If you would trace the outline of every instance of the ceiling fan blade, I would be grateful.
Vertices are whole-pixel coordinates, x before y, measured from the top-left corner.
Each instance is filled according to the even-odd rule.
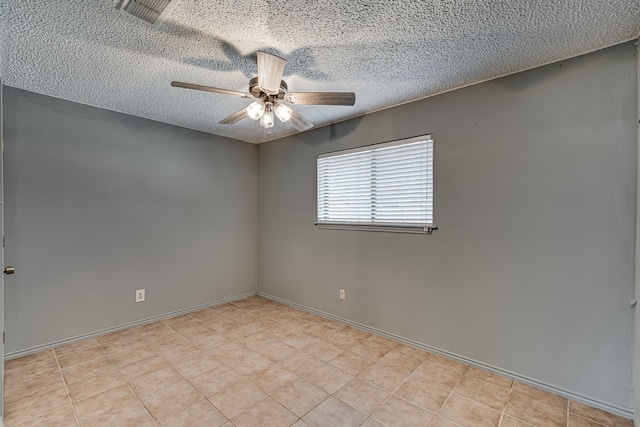
[[[258,86],[264,91],[275,96],[279,91],[286,61],[279,57],[262,51],[258,51],[257,54],[258,78]]]
[[[288,93],[283,97],[286,101],[292,104],[305,105],[336,105],[353,106],[355,103],[355,93],[351,92],[294,92],[292,93]]]
[[[172,81],[170,86],[203,91],[218,93],[229,95],[238,96],[244,98],[249,98],[252,96],[247,93],[240,92],[231,90],[213,87],[194,84],[175,81]]]
[[[248,116],[246,108],[243,108],[220,121],[219,124],[233,124]]]
[[[292,108],[292,115],[289,121],[296,127],[298,131],[302,132],[312,128],[314,124],[312,124],[298,112]]]

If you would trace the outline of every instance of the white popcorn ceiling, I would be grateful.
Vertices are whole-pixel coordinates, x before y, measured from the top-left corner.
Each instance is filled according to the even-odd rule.
[[[479,82],[564,59],[637,38],[640,31],[640,2],[636,0],[324,0],[182,0],[166,21],[158,29],[116,9],[117,0],[32,1],[0,0],[1,38],[0,74],[6,85],[171,124],[254,143],[259,143],[297,133],[291,124],[277,121],[270,134],[248,117],[233,125],[218,125],[218,121],[251,103],[247,99],[170,87],[170,81],[175,80],[247,92],[249,79],[256,75],[255,51],[264,50],[286,58],[285,79],[291,92],[320,91],[355,91],[356,106],[295,106],[297,110],[318,127]]]

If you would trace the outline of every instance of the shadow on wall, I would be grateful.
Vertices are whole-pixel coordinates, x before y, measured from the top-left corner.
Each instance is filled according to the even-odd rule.
[[[295,143],[300,144],[301,143],[310,147],[318,147],[322,145],[326,145],[331,142],[342,139],[355,132],[359,127],[364,117],[361,116],[338,123],[314,129],[310,131],[294,135],[290,138],[295,138]]]

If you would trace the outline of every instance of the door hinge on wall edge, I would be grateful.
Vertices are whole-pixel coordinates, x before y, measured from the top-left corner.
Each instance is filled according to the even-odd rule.
[[[5,342],[5,331],[3,331],[2,336],[2,341],[4,345]]]

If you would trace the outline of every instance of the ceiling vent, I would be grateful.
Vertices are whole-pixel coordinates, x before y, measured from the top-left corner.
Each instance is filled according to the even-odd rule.
[[[121,0],[118,6],[118,8],[125,12],[141,19],[157,27],[163,22],[177,5],[180,0]]]

